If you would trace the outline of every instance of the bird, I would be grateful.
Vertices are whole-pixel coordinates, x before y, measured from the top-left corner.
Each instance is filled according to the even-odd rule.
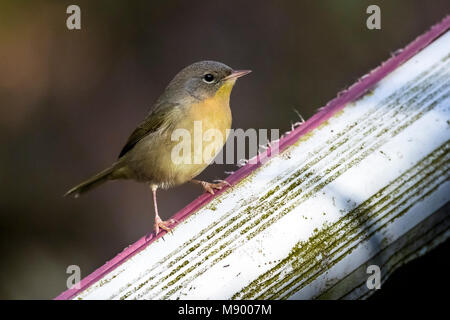
[[[235,70],[223,63],[215,61],[199,61],[184,68],[172,79],[143,120],[131,134],[122,149],[117,159],[112,165],[72,188],[64,195],[76,197],[110,180],[129,179],[148,184],[152,192],[154,209],[154,228],[156,235],[162,230],[171,231],[173,224],[177,222],[173,219],[163,221],[159,215],[156,194],[158,189],[167,189],[189,182],[201,185],[205,191],[214,194],[214,190],[222,189],[227,183],[223,181],[212,183],[195,179],[214,159],[217,154],[223,147],[227,139],[232,122],[232,116],[230,106],[230,94],[237,79],[251,72],[251,70]],[[200,123],[202,130],[216,130],[219,138],[202,141],[201,148],[195,147],[196,139],[185,140],[185,146],[191,146],[192,152],[181,153],[174,151],[180,143],[179,139],[174,139],[174,134],[181,132],[195,137],[196,128]],[[192,158],[199,158],[203,161],[192,161]]]

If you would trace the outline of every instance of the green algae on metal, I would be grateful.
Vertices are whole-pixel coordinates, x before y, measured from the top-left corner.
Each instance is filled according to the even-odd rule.
[[[252,297],[255,298],[254,294],[263,292],[275,282],[279,285],[287,281],[285,277],[282,281],[278,281],[280,274],[275,274],[276,271],[289,262],[294,270],[298,269],[301,264],[300,262],[309,256],[309,264],[313,261],[318,254],[322,254],[330,250],[329,246],[338,244],[348,238],[350,232],[355,232],[356,228],[349,229],[346,234],[337,233],[331,234],[333,227],[342,224],[344,220],[353,219],[357,222],[355,227],[358,227],[360,223],[365,223],[366,219],[362,222],[357,219],[361,217],[361,213],[373,213],[373,205],[364,209],[365,206],[376,198],[380,198],[374,205],[380,206],[390,199],[393,191],[390,191],[385,197],[384,193],[392,186],[388,185],[375,194],[372,198],[367,200],[359,207],[355,209],[346,216],[332,226],[322,227],[321,231],[315,230],[314,234],[309,238],[308,242],[300,242],[292,249],[290,254],[281,262],[276,266],[268,271],[232,297],[235,299],[238,298],[248,299]],[[402,193],[402,196],[406,193],[413,191],[420,194],[431,181],[435,181],[437,177],[448,176],[448,170],[442,170],[442,165],[448,162],[449,141],[447,142],[400,177],[397,182],[409,176],[409,177],[404,183],[413,179],[418,178],[416,172],[426,169],[427,172],[423,175],[418,183],[414,184]],[[367,238],[374,234],[377,230],[396,219],[407,211],[416,202],[414,202],[398,213],[376,230],[364,236]],[[276,298],[278,295],[271,291],[267,291],[258,298]],[[438,184],[420,197],[418,202],[440,185]],[[315,270],[311,269],[310,273],[304,272],[302,275],[303,280]],[[316,278],[311,276],[303,285],[309,283]],[[385,204],[379,211],[383,213],[386,206]],[[347,254],[357,246],[355,245],[348,250]],[[339,257],[341,258],[335,260],[333,264],[341,260],[344,256]],[[400,186],[394,189],[398,191],[402,184],[400,182]],[[291,271],[290,275],[299,273]],[[295,285],[299,281],[295,281],[291,285]],[[409,199],[408,198],[399,204],[400,205]],[[422,187],[417,186],[421,181]],[[355,238],[350,239],[353,242]],[[320,272],[315,275],[318,276]]]

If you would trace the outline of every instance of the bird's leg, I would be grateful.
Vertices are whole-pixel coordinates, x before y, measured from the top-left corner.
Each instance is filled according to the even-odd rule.
[[[176,220],[175,219],[171,219],[167,221],[163,221],[160,217],[158,213],[157,201],[156,196],[157,186],[151,184],[151,188],[153,196],[153,200],[155,212],[155,226],[154,224],[156,235],[158,235],[160,228],[170,233],[171,229],[172,228],[169,228],[170,225],[176,222]]]
[[[192,178],[191,182],[196,184],[200,184],[206,192],[209,192],[210,194],[214,194],[214,189],[215,189],[219,190],[228,185],[228,186],[232,186],[226,181],[224,180],[215,180],[219,182],[217,183],[212,183],[204,181],[193,179]]]

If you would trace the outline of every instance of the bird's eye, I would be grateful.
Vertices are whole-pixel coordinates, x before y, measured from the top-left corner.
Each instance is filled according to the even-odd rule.
[[[206,74],[205,76],[204,74],[203,81],[207,83],[212,83],[214,80],[214,76],[211,74]]]

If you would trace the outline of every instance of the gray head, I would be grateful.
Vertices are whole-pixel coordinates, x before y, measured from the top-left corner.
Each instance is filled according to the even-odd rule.
[[[200,61],[192,64],[184,68],[175,76],[166,89],[165,98],[183,95],[187,94],[199,100],[203,100],[214,96],[218,90],[226,84],[230,85],[230,91],[236,80],[238,78],[252,71],[249,70],[234,70],[228,66],[222,63],[214,61]]]

